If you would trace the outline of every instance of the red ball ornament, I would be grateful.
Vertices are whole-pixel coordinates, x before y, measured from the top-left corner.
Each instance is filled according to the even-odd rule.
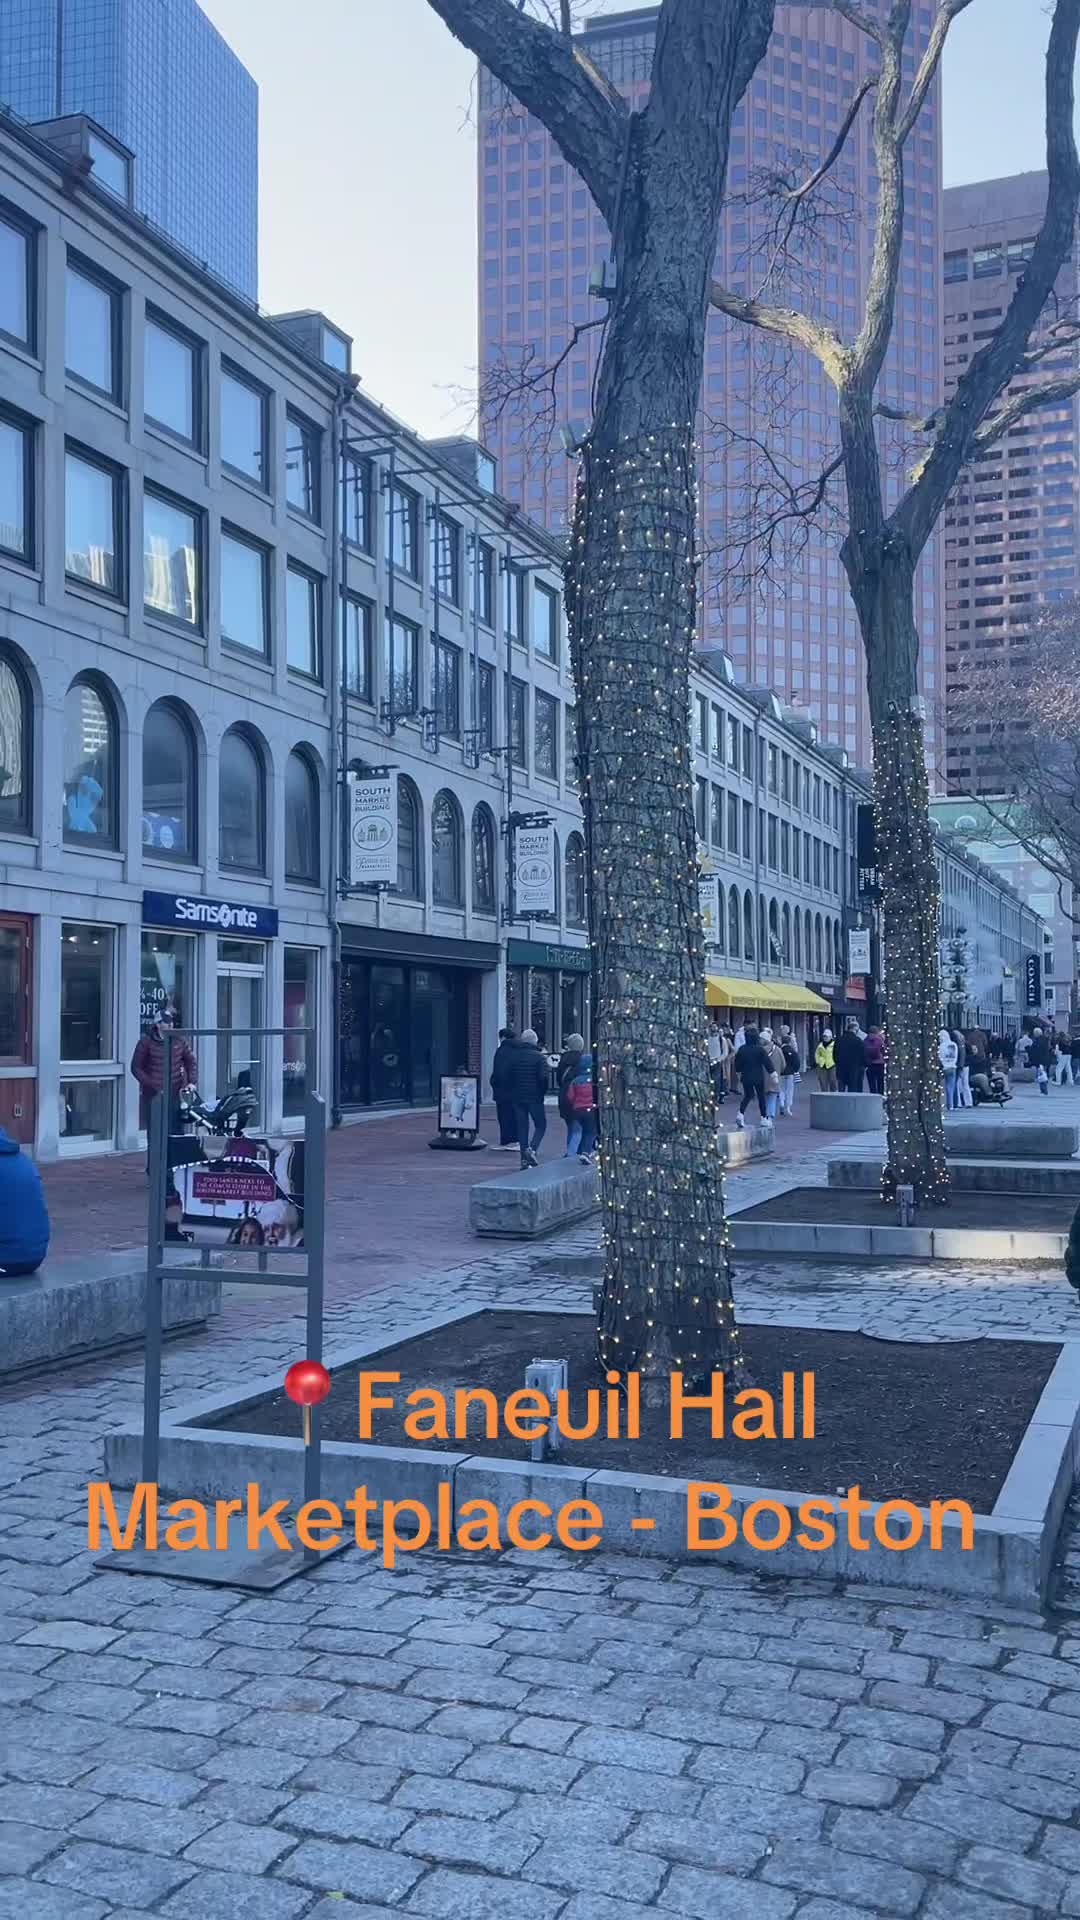
[[[284,1385],[285,1392],[294,1403],[305,1408],[321,1404],[329,1395],[332,1383],[330,1374],[320,1363],[310,1360],[302,1360],[292,1365],[285,1376]]]

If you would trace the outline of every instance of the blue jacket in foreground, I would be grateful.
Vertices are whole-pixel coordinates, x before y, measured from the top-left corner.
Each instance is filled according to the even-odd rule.
[[[0,1273],[9,1265],[38,1265],[45,1257],[50,1239],[50,1224],[39,1172],[33,1161],[21,1151],[19,1145],[0,1127]]]

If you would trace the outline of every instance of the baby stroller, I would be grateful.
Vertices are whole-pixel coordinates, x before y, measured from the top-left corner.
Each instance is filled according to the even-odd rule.
[[[973,1102],[974,1106],[991,1104],[1002,1107],[1013,1097],[1003,1074],[992,1068],[989,1072],[979,1072],[971,1075],[970,1080]]]

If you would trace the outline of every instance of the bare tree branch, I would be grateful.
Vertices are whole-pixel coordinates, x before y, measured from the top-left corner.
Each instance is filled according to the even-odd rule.
[[[834,329],[795,310],[770,305],[733,293],[714,280],[710,290],[710,305],[729,316],[767,333],[795,342],[815,356],[835,386],[841,387],[846,376],[849,350]]]
[[[971,4],[971,0],[941,0],[932,28],[928,44],[914,81],[907,105],[899,121],[897,131],[901,146],[905,143],[922,110],[929,90],[937,74],[950,28],[955,17]]]
[[[1046,406],[1056,404],[1071,398],[1080,392],[1080,369],[1069,376],[1021,389],[1011,395],[997,412],[987,417],[971,437],[972,449],[981,449],[991,444],[1021,418]]]
[[[628,109],[617,89],[587,56],[579,42],[527,15],[508,0],[428,0],[450,30],[525,107],[543,120],[569,164],[581,175],[604,217],[612,222],[623,165]]]

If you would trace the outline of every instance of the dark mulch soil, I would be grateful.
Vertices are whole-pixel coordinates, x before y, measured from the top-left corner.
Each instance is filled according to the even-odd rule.
[[[750,1325],[742,1330],[751,1379],[775,1396],[778,1425],[783,1371],[815,1374],[816,1438],[711,1442],[708,1412],[685,1415],[685,1440],[672,1442],[668,1407],[641,1410],[640,1439],[566,1441],[558,1457],[565,1464],[831,1494],[858,1484],[869,1499],[964,1498],[980,1513],[989,1513],[1060,1348],[1049,1343],[984,1341],[932,1345],[891,1343],[846,1333]],[[600,1383],[594,1360],[592,1319],[581,1316],[485,1311],[364,1359],[364,1369],[400,1371],[401,1384],[390,1389],[399,1408],[412,1388],[435,1388],[448,1397],[451,1423],[455,1387],[490,1387],[501,1406],[509,1394],[524,1385],[524,1368],[534,1358],[568,1358],[573,1424],[585,1424],[585,1389]],[[241,1411],[202,1422],[203,1426],[268,1435],[299,1435],[300,1415],[282,1392]],[[339,1369],[323,1417],[323,1437],[346,1442],[358,1440],[358,1367]],[[503,1458],[529,1458],[528,1442],[485,1438],[482,1410],[471,1408],[467,1438],[428,1442],[432,1447],[474,1451]],[[385,1446],[417,1446],[396,1411],[376,1415],[372,1439]]]
[[[1068,1232],[1075,1210],[1075,1196],[1056,1194],[1035,1195],[982,1191],[978,1192],[954,1192],[947,1207],[918,1207],[915,1225],[995,1230]],[[733,1217],[739,1220],[768,1220],[791,1223],[882,1226],[897,1225],[895,1202],[884,1202],[875,1191],[830,1187],[792,1188],[758,1204],[742,1209]]]

